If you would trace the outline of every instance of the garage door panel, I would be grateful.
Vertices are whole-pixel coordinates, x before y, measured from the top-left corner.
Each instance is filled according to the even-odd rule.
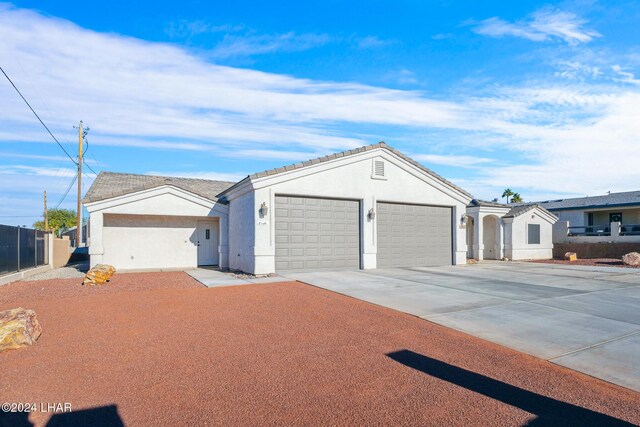
[[[360,229],[359,225],[360,211],[359,201],[308,198],[289,196],[276,196],[276,267],[277,271],[358,268],[360,263]],[[280,217],[277,213],[285,211],[287,216]],[[278,249],[287,249],[286,253]]]
[[[377,206],[378,218],[377,228],[378,232],[378,267],[398,267],[448,265],[452,264],[452,225],[451,208],[431,206],[386,203],[379,202]]]

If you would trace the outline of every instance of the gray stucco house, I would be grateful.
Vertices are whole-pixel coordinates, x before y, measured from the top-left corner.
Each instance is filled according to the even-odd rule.
[[[569,223],[569,234],[577,235],[581,234],[592,235],[599,235],[610,232],[610,223],[621,223],[620,232],[624,234],[634,233],[640,235],[640,191],[612,193],[604,195],[542,201],[536,203],[557,216],[559,221]]]

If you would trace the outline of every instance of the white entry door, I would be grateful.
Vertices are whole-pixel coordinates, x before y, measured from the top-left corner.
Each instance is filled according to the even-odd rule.
[[[198,265],[218,265],[218,254],[217,250],[218,242],[217,223],[212,221],[199,221],[197,228],[198,261]]]

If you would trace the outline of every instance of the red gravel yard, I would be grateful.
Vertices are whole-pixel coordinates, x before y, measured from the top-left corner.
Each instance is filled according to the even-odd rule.
[[[206,289],[184,273],[119,274],[104,288],[82,288],[77,280],[53,280],[0,286],[0,310],[21,306],[35,310],[44,330],[38,343],[31,347],[0,353],[0,402],[36,402],[38,410],[28,415],[0,412],[1,425],[124,425],[465,425],[628,425],[640,423],[640,394],[405,314],[296,282],[238,286]],[[42,403],[71,403],[72,413],[42,412]]]

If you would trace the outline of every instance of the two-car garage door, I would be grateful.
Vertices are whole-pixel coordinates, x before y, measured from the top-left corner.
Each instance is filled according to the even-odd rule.
[[[275,201],[275,255],[276,271],[282,271],[356,269],[360,267],[360,201],[278,195]],[[450,265],[452,261],[452,223],[451,208],[443,207],[378,202],[377,207],[377,268],[396,267]]]
[[[378,202],[377,207],[377,268],[396,267],[431,266],[448,265],[452,264],[452,219],[451,208],[446,207],[389,203]]]

